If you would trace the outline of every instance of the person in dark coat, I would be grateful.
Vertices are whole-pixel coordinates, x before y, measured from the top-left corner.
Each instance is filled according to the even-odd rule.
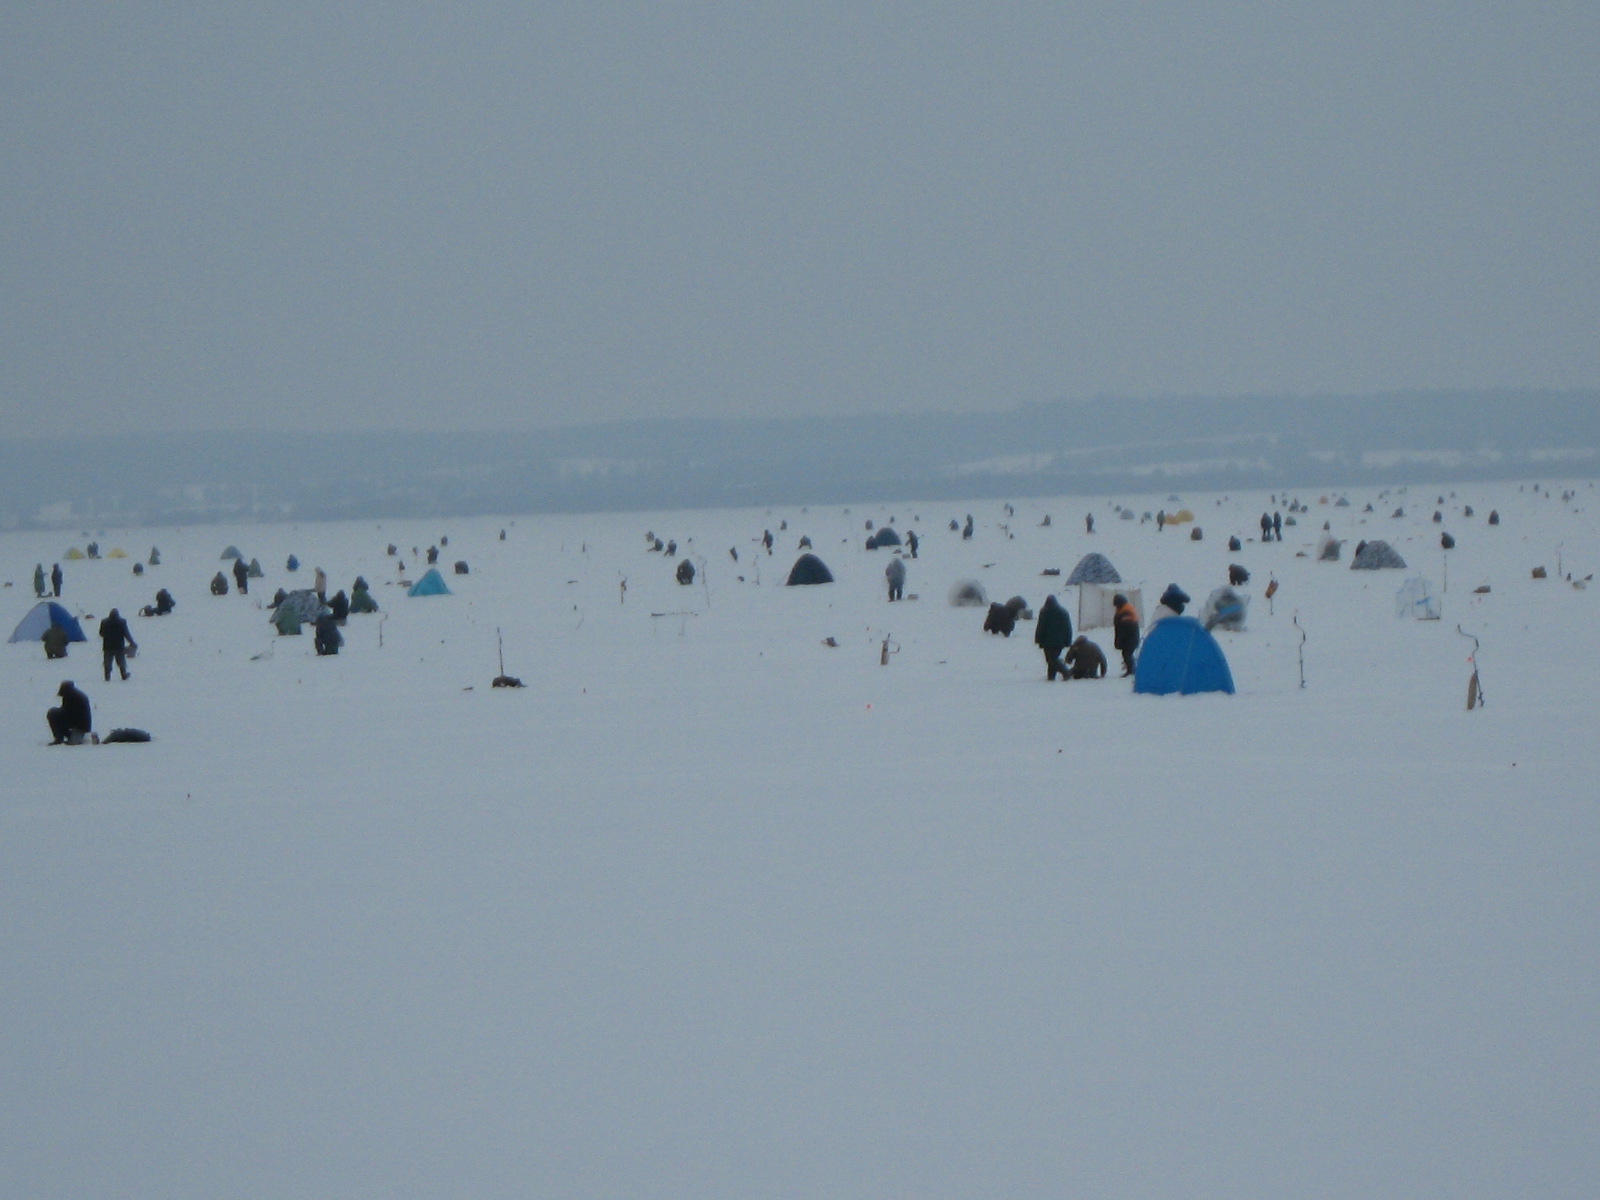
[[[915,530],[909,530],[906,535],[905,542],[911,558],[917,558],[919,540]]]
[[[1159,605],[1161,609],[1170,610],[1166,612],[1158,611],[1155,615],[1155,619],[1170,615],[1182,615],[1185,607],[1192,598],[1174,583],[1170,583],[1160,598]]]
[[[345,592],[341,589],[335,593],[328,603],[333,616],[337,624],[344,625],[349,614],[351,606]]]
[[[1124,668],[1123,677],[1131,675],[1134,670],[1134,655],[1140,644],[1140,629],[1139,616],[1126,595],[1118,593],[1113,596],[1114,610],[1113,624],[1114,632],[1114,647],[1121,653]]]
[[[1073,634],[1071,617],[1053,593],[1048,595],[1039,610],[1036,621],[1035,640],[1044,656],[1047,669],[1047,681],[1054,681],[1058,674],[1064,680],[1069,677],[1068,669],[1061,660],[1061,652],[1072,643]]]
[[[36,566],[33,578],[36,598],[42,598],[47,595],[46,586],[46,576],[41,562]]]
[[[1264,542],[1271,541],[1273,528],[1272,521],[1270,514],[1263,512],[1260,518],[1261,540]]]
[[[60,659],[67,657],[69,635],[64,627],[53,623],[41,634],[41,640],[47,659]]]
[[[325,612],[315,621],[315,632],[314,643],[316,654],[320,656],[337,655],[344,639],[338,628],[338,623],[331,612]]]
[[[1080,635],[1067,650],[1064,661],[1070,672],[1070,679],[1088,679],[1104,677],[1108,671],[1108,665],[1105,656],[1097,644],[1091,641],[1085,635]]]
[[[991,602],[983,626],[984,631],[993,634],[999,634],[1008,638],[1015,629],[1016,613],[1006,605],[998,602]]]
[[[154,610],[156,615],[166,615],[172,612],[175,606],[175,601],[168,589],[162,588],[156,593]]]
[[[232,572],[237,590],[241,594],[248,594],[248,565],[240,558],[236,558],[233,563]]]
[[[1273,536],[1274,540],[1281,542],[1282,538],[1282,526],[1283,522],[1281,512],[1274,511],[1272,518],[1272,522]]]
[[[58,599],[62,593],[63,574],[59,563],[55,563],[50,574],[53,596]]]
[[[126,664],[127,654],[137,652],[137,646],[125,621],[114,607],[100,623],[99,632],[102,644],[105,681],[110,681],[113,662],[117,666],[123,681],[130,677]]]
[[[47,710],[47,719],[52,735],[52,744],[80,744],[92,729],[91,707],[88,697],[70,681],[63,681],[58,689],[61,705]]]

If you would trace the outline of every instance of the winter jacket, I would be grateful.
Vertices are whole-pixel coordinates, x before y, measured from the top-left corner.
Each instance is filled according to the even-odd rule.
[[[1043,649],[1059,651],[1072,643],[1073,633],[1070,615],[1054,594],[1049,594],[1042,604],[1036,619],[1035,643]]]
[[[1140,643],[1140,627],[1138,614],[1129,601],[1125,601],[1116,607],[1113,620],[1115,648],[1119,650],[1136,650]]]

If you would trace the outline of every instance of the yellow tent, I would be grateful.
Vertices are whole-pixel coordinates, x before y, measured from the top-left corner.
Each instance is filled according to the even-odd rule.
[[[1167,523],[1171,524],[1178,523],[1187,523],[1195,520],[1194,514],[1189,509],[1180,509],[1176,514],[1168,514],[1166,518]]]
[[[64,556],[69,561],[86,559],[85,553],[76,547],[68,549]]]
[[[108,553],[107,557],[113,559],[119,559],[128,557],[126,553],[122,548],[114,548]]]

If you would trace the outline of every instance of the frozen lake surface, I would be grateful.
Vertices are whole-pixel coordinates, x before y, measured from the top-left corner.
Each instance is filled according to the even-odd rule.
[[[0,534],[1,601],[14,624],[31,606],[33,564],[63,562],[65,605],[92,626],[116,604],[141,643],[129,682],[101,682],[97,644],[50,663],[36,644],[1,647],[0,1194],[33,1197],[1263,1197],[1591,1196],[1600,1173],[1599,589],[1571,586],[1600,564],[1595,488],[1506,484],[1310,495],[1280,544],[1255,542],[1270,497],[1191,495],[980,502],[86,532],[131,557],[67,562],[83,535]],[[1037,606],[1086,551],[1104,552],[1150,606],[1173,580],[1200,602],[1236,562],[1252,572],[1248,629],[1220,635],[1237,695],[1137,697],[1123,680],[1047,684],[1029,621],[1004,640],[945,596],[963,578]],[[276,638],[263,605],[277,586],[305,586],[318,565],[338,589],[365,574],[383,613],[350,619],[341,655],[316,658],[309,637]],[[64,677],[89,692],[98,728],[143,727],[148,746],[48,747],[44,713]],[[921,535],[904,602],[889,604],[866,521]],[[266,568],[248,596],[208,594],[230,542]],[[440,538],[450,597],[409,599],[398,584]],[[1394,593],[1415,574],[1439,589],[1442,621],[1397,620]],[[831,586],[781,587],[804,534],[835,573]],[[1350,571],[1360,538],[1390,540],[1407,571]],[[1117,516],[1118,501],[1141,513],[1188,506],[1205,534]],[[1466,711],[1470,639],[1477,634],[1486,706]],[[1339,564],[1311,557],[1324,522],[1349,543]],[[132,617],[164,585],[179,603],[166,618]],[[522,690],[495,689],[499,641]],[[672,577],[685,555],[702,567],[691,587]],[[679,543],[674,558],[648,550],[645,532]]]

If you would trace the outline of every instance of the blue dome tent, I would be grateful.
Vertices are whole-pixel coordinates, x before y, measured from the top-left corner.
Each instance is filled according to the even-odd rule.
[[[61,604],[51,601],[41,601],[31,608],[18,624],[9,638],[8,643],[37,642],[48,628],[56,624],[67,632],[69,642],[83,642],[88,640],[79,623]]]
[[[1183,615],[1158,620],[1146,633],[1136,664],[1134,692],[1157,695],[1213,692],[1235,693],[1231,672],[1220,646],[1198,620]]]

